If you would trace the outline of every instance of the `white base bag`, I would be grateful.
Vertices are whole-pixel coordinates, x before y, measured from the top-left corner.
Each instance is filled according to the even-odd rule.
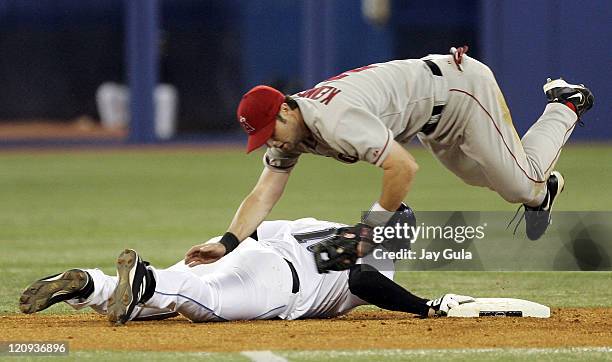
[[[495,317],[525,317],[546,318],[550,318],[550,308],[544,305],[529,301],[520,299],[508,298],[475,298],[475,302],[470,302],[464,303],[450,309],[447,316],[450,317],[486,317],[490,316]]]

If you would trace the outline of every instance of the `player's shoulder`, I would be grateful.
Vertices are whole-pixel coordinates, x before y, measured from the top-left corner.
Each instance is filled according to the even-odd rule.
[[[293,235],[306,234],[314,232],[319,232],[323,230],[331,231],[338,228],[346,225],[338,223],[327,221],[318,220],[310,217],[293,220],[275,220],[262,222],[257,229],[258,236],[260,240],[274,239],[278,240],[282,240],[288,235]]]
[[[326,224],[334,225],[338,225],[345,226],[344,224],[331,221],[317,219],[313,217],[304,217],[306,218],[302,218],[294,220],[293,222],[297,224],[312,225],[324,225],[322,224],[328,225]]]
[[[278,226],[285,225],[290,227],[293,229],[311,229],[336,227],[343,227],[347,225],[331,221],[321,220],[312,217],[306,217],[293,220],[283,220],[265,221],[262,225],[274,225]]]
[[[316,219],[316,218],[309,217],[295,220],[291,223],[291,228],[293,233],[305,233],[315,231],[326,230],[331,229],[335,229],[346,226],[348,226],[344,224],[330,221]]]

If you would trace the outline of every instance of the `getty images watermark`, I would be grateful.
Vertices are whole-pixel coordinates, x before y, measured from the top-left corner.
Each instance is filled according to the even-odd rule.
[[[423,248],[416,250],[411,250],[410,247],[418,241],[426,240],[449,241],[457,244],[461,244],[468,241],[485,239],[487,223],[476,225],[459,225],[455,226],[445,225],[427,225],[424,223],[417,225],[409,225],[406,223],[398,223],[394,225],[373,227],[373,242],[383,245],[383,248],[376,248],[373,252],[373,257],[377,259],[406,260],[429,260],[433,261],[444,260],[472,260],[472,253],[462,248],[448,248],[441,250],[430,250]]]
[[[544,234],[537,240],[530,240],[526,234],[524,217],[512,211],[419,211],[415,213],[394,214],[392,219],[388,218],[371,224],[380,226],[373,229],[372,238],[377,245],[366,257],[366,262],[381,270],[409,271],[432,270],[459,271],[612,271],[612,211],[553,212],[553,221]],[[362,221],[374,216],[372,211],[362,214]]]

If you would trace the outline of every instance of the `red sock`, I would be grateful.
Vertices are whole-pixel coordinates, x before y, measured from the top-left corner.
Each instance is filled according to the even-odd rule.
[[[565,105],[571,109],[576,113],[576,108],[574,104],[570,102],[566,102]]]

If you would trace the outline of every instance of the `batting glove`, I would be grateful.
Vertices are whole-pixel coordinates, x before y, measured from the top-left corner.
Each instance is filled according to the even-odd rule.
[[[452,294],[446,294],[441,297],[429,301],[425,303],[432,308],[435,312],[436,316],[446,316],[451,309],[465,303],[473,302],[475,301],[474,297]]]

